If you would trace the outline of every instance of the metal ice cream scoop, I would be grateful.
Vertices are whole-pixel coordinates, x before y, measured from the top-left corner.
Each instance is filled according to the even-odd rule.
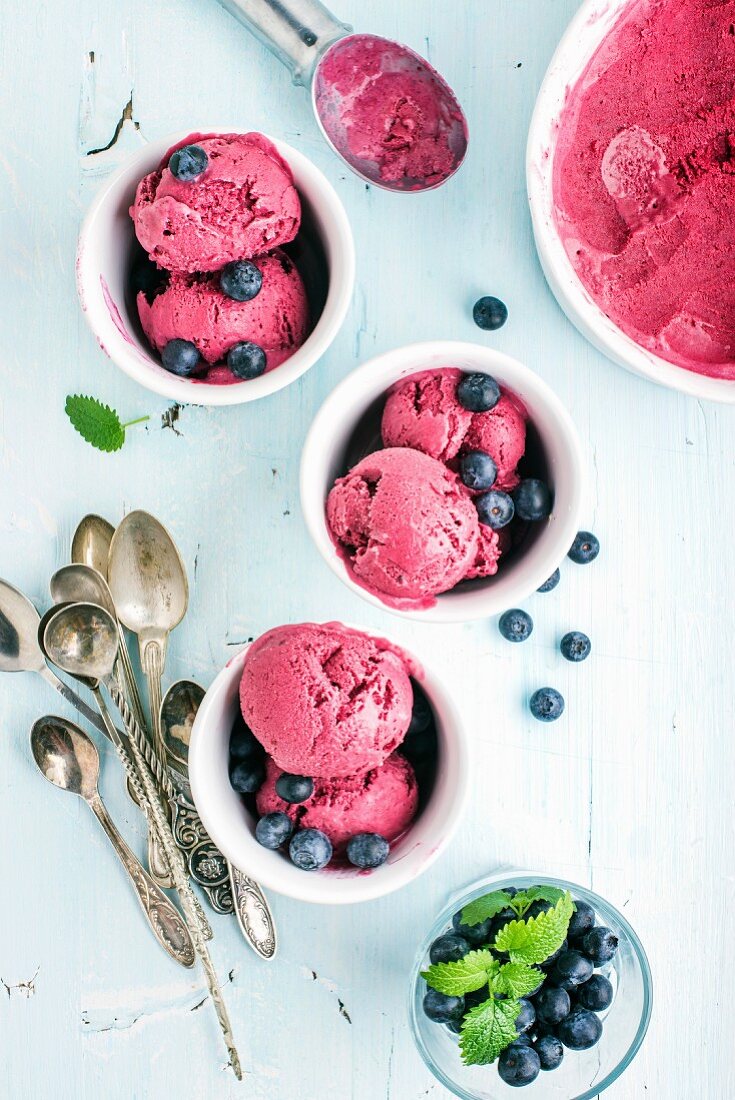
[[[437,187],[453,175],[463,162],[469,140],[466,119],[452,89],[424,58],[401,44],[371,34],[353,34],[350,26],[337,20],[318,0],[220,0],[223,6],[244,25],[291,71],[294,83],[310,89],[314,114],[327,141],[344,162],[366,182],[392,191],[415,192]]]

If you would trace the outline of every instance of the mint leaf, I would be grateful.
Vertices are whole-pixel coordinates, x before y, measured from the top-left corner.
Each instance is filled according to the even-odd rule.
[[[465,906],[462,911],[462,922],[470,926],[479,924],[486,920],[495,916],[505,908],[510,907],[514,900],[502,890],[497,890],[477,899]]]
[[[513,921],[500,930],[495,940],[494,951],[508,954],[511,962],[520,962],[529,964],[542,963],[561,946],[566,936],[569,922],[574,911],[574,905],[570,893],[566,891],[553,908],[525,921]]]
[[[490,999],[471,1010],[464,1018],[459,1040],[462,1056],[462,1060],[465,1065],[483,1065],[492,1063],[505,1048],[517,1038],[515,1022],[520,1011],[520,1003],[516,1000],[500,1000]]]
[[[521,917],[524,914],[533,902],[538,901],[548,902],[552,905],[556,905],[560,898],[564,896],[564,892],[561,888],[550,886],[539,885],[530,888],[517,895],[513,899],[513,904]]]
[[[535,967],[522,962],[510,962],[501,966],[498,972],[491,980],[491,991],[505,994],[513,999],[527,996],[536,990],[544,979],[545,975]]]
[[[430,987],[446,995],[457,996],[480,990],[499,969],[499,964],[488,949],[471,951],[461,959],[455,962],[432,964],[427,971],[422,972],[422,976]]]
[[[79,394],[66,396],[65,411],[76,431],[91,445],[104,452],[110,453],[121,449],[125,441],[125,429],[135,424],[148,420],[147,416],[122,424],[117,412],[95,398]]]

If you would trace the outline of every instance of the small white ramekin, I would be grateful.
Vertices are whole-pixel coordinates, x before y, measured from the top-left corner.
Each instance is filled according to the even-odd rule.
[[[387,863],[369,874],[353,869],[327,869],[314,873],[304,872],[291,863],[286,854],[266,849],[255,840],[255,820],[240,795],[233,791],[228,778],[228,754],[231,729],[239,709],[239,688],[247,646],[218,674],[200,706],[192,732],[189,754],[190,782],[196,806],[207,832],[231,863],[269,889],[298,900],[321,904],[349,904],[374,899],[394,892],[419,877],[445,850],[460,823],[469,791],[469,738],[456,706],[437,675],[421,663],[421,685],[433,708],[436,720],[439,754],[435,785],[425,806],[402,838],[392,845]],[[358,627],[367,635],[373,632]]]
[[[637,374],[657,383],[701,399],[735,403],[735,381],[714,378],[674,365],[639,345],[613,322],[594,301],[575,272],[556,228],[553,193],[554,158],[561,117],[570,89],[580,76],[595,51],[631,0],[585,0],[572,20],[553,57],[541,87],[531,122],[527,150],[527,186],[534,233],[540,262],[552,292],[571,321],[590,342],[616,363]]]
[[[78,292],[84,314],[100,345],[114,363],[137,382],[156,393],[177,402],[213,406],[236,405],[256,400],[283,389],[313,366],[331,345],[344,320],[353,292],[355,272],[354,243],[346,212],[334,188],[307,157],[283,142],[269,138],[291,168],[302,203],[302,222],[319,240],[328,270],[328,287],[324,307],[304,344],[285,363],[255,379],[229,385],[216,385],[175,376],[164,369],[142,333],[133,296],[129,288],[130,267],[135,243],[133,223],[128,213],[140,178],[156,168],[168,149],[188,136],[180,133],[150,143],[128,159],[101,188],[88,211],[80,233],[76,263]]]
[[[377,606],[420,621],[461,622],[489,617],[508,609],[537,589],[555,571],[569,549],[578,530],[584,490],[584,467],[579,439],[572,420],[557,396],[540,377],[516,360],[492,349],[469,343],[445,341],[414,344],[385,353],[354,370],[331,393],[315,417],[302,453],[300,484],[302,509],[309,532],[326,563],[357,595]],[[470,582],[437,597],[432,606],[418,609],[397,609],[360,585],[332,539],[326,517],[326,498],[336,479],[346,473],[346,453],[358,423],[394,383],[417,372],[451,366],[470,372],[486,372],[521,400],[536,431],[545,456],[548,480],[555,496],[551,518],[539,526],[527,543],[503,563],[495,576]]]

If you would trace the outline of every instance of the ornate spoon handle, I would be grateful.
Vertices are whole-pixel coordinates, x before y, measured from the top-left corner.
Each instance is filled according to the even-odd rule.
[[[228,863],[236,915],[243,934],[252,947],[263,959],[270,960],[274,958],[278,946],[274,921],[267,901],[258,884],[233,865]]]

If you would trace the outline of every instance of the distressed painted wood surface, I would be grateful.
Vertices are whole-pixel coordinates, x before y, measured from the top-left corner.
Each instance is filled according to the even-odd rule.
[[[400,895],[352,910],[330,911],[272,898],[283,945],[275,964],[258,963],[226,919],[216,919],[215,959],[222,975],[249,1082],[239,1089],[227,1071],[200,975],[177,972],[152,941],[112,853],[85,806],[43,784],[30,758],[27,730],[39,713],[66,709],[41,682],[22,675],[0,679],[0,815],[4,886],[0,917],[0,1094],[37,1100],[236,1097],[258,1100],[437,1100],[448,1095],[425,1070],[413,1048],[406,1021],[406,977],[418,939],[451,890],[502,864],[539,868],[590,884],[624,909],[649,948],[658,1001],[649,1038],[631,1070],[607,1095],[616,1100],[725,1100],[735,1094],[731,1023],[733,875],[732,532],[735,527],[734,411],[700,404],[630,377],[589,347],[560,313],[544,283],[532,243],[523,176],[524,135],[547,59],[577,5],[573,0],[427,0],[423,3],[343,0],[341,13],[362,28],[397,37],[424,51],[455,87],[468,113],[473,142],[462,174],[439,192],[409,198],[376,192],[344,173],[319,138],[304,95],[291,87],[286,73],[211,0],[8,2],[0,13],[2,280],[0,382],[0,572],[45,606],[47,577],[66,560],[74,524],[86,510],[117,520],[130,507],[148,508],[170,526],[185,556],[192,584],[191,613],[170,644],[169,677],[193,676],[205,684],[242,641],[281,621],[338,617],[375,627],[443,665],[471,725],[477,756],[472,806],[454,846],[430,873]],[[566,568],[558,591],[528,600],[537,628],[522,652],[501,642],[493,622],[444,628],[410,624],[368,608],[327,571],[307,538],[297,499],[298,455],[312,415],[334,384],[363,359],[403,342],[437,337],[485,340],[521,358],[546,378],[569,406],[585,442],[591,488],[584,519],[601,537],[604,552],[590,570]],[[73,263],[79,220],[105,175],[141,142],[173,131],[224,126],[263,129],[302,148],[334,181],[354,225],[359,270],[353,306],[332,351],[299,384],[257,405],[227,410],[175,409],[127,380],[99,351],[76,305]],[[129,417],[152,415],[116,456],[100,456],[72,432],[63,412],[65,395],[73,390],[97,394]],[[102,790],[129,843],[142,853],[141,823],[124,796],[116,761],[104,752]],[[567,715],[550,729],[532,722],[523,704],[530,690],[549,682],[567,695]],[[499,335],[485,336],[471,324],[470,303],[488,291],[508,302],[511,320]],[[568,627],[589,631],[595,652],[583,667],[565,666],[554,646]]]

